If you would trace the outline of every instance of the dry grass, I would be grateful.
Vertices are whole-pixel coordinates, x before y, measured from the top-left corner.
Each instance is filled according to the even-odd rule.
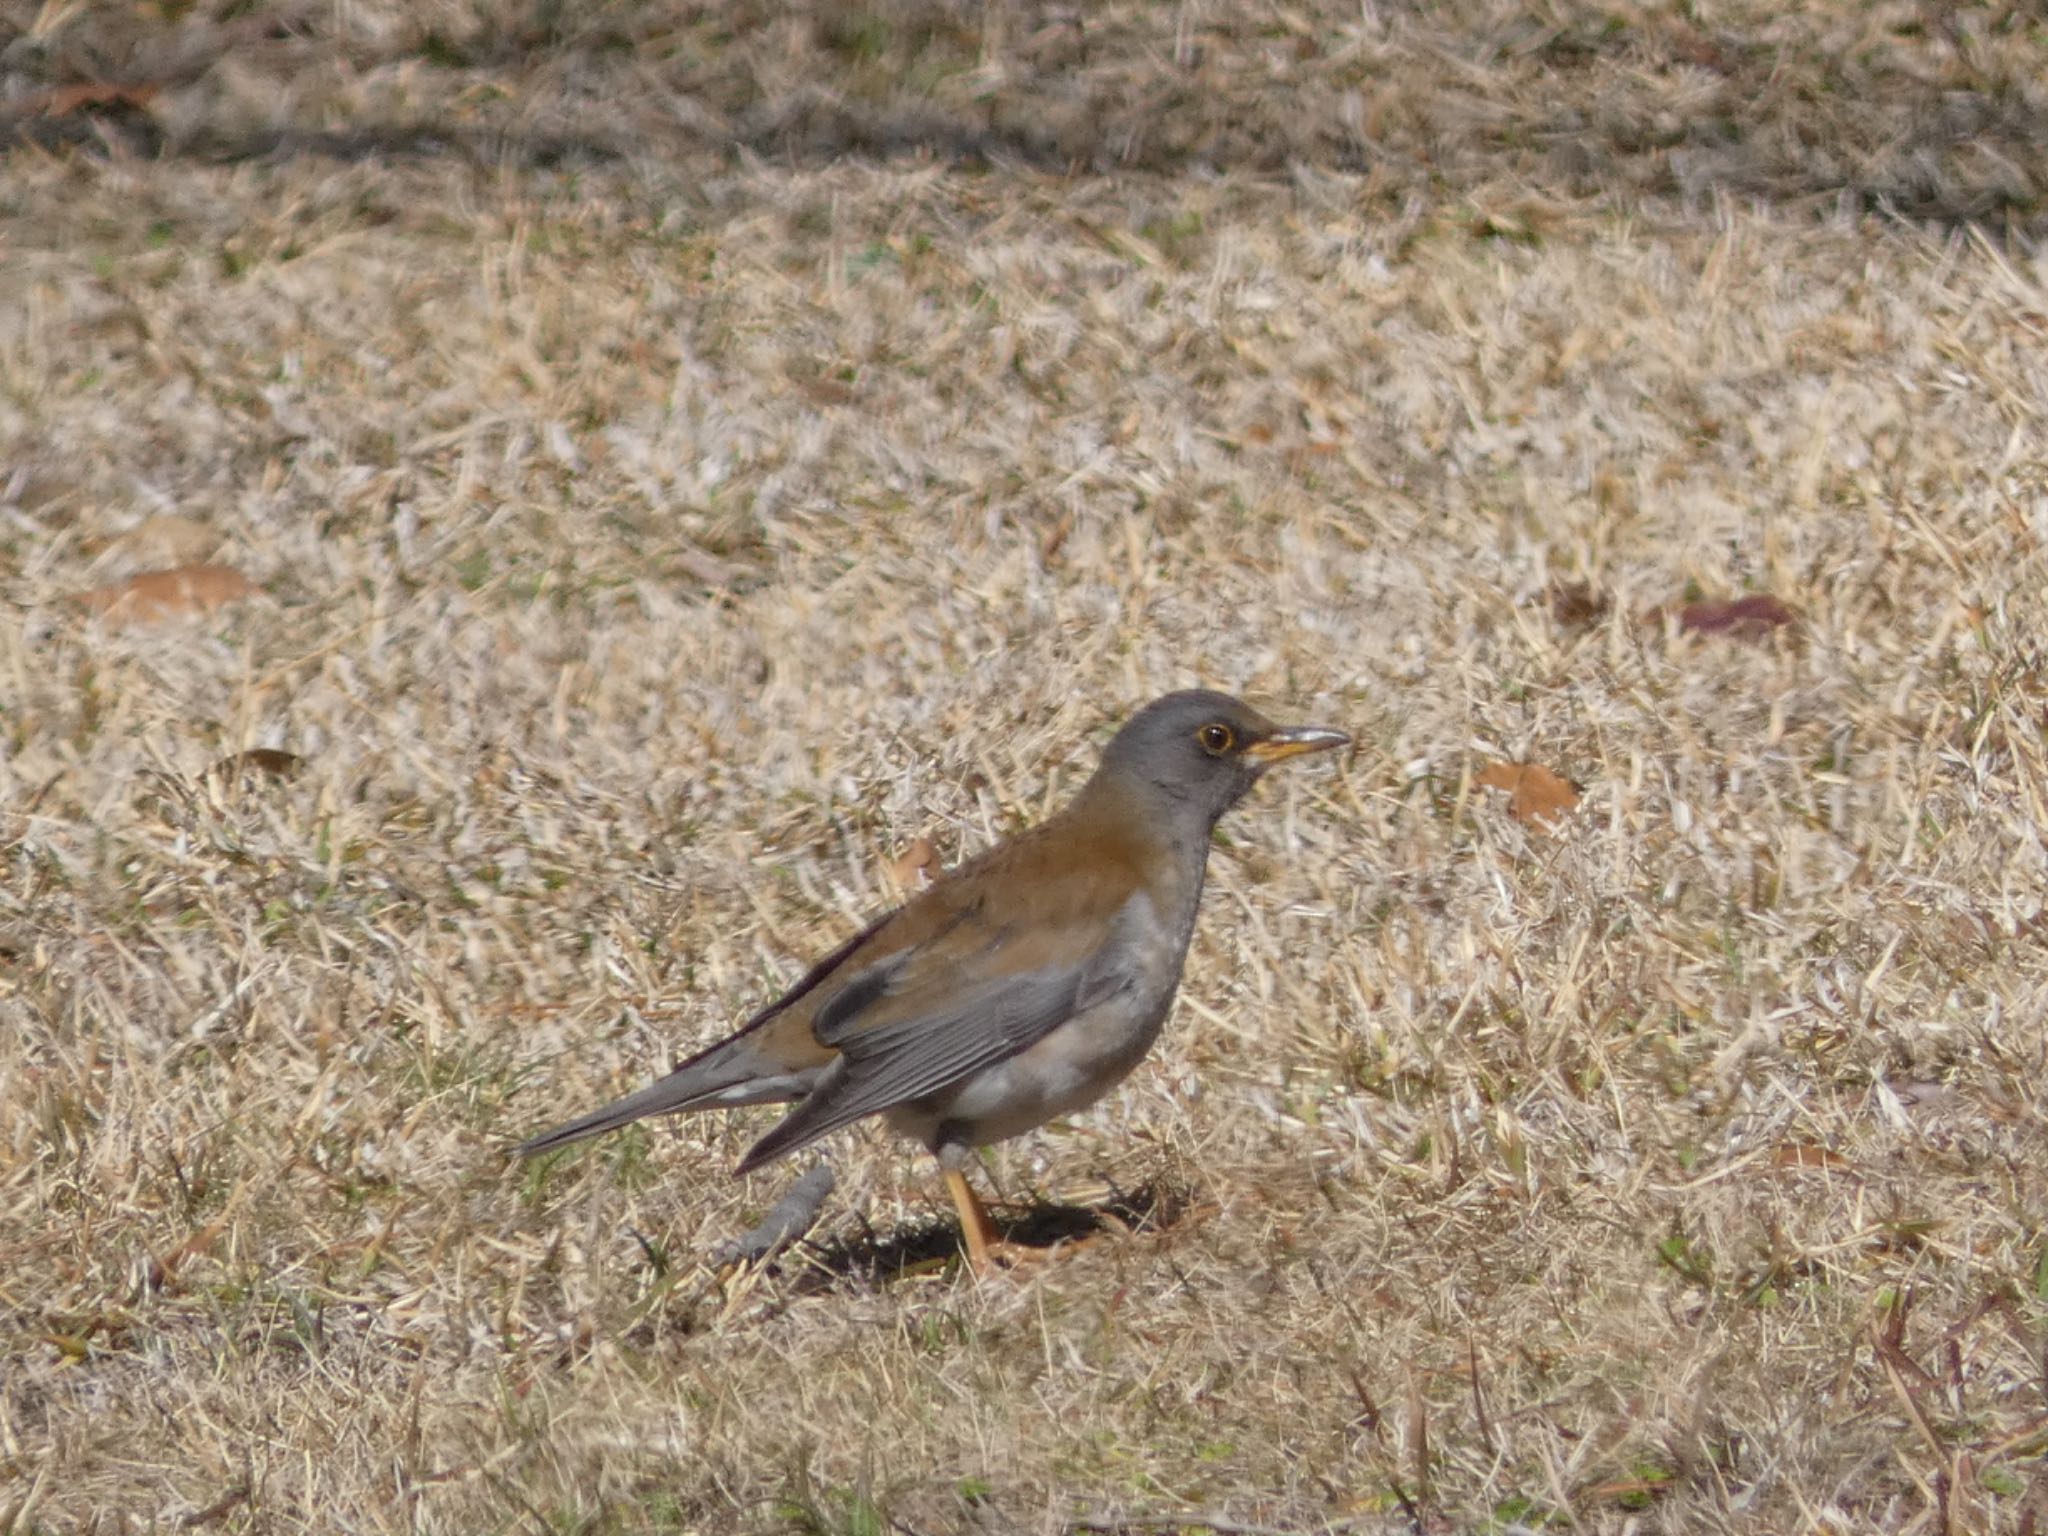
[[[2048,955],[2042,950],[2048,266],[2035,251],[2048,40],[2024,10],[1433,8],[870,6],[516,8],[454,3],[100,8],[0,5],[13,148],[0,175],[0,522],[15,622],[0,637],[0,1529],[465,1532],[1271,1530],[2030,1532],[2048,1527]],[[658,1071],[890,897],[887,863],[920,834],[951,859],[1060,800],[1131,705],[1200,680],[1357,731],[1356,756],[1278,779],[1230,822],[1169,1042],[1112,1101],[990,1158],[1017,1201],[1149,1191],[1159,1222],[993,1284],[881,1265],[945,1219],[929,1169],[877,1133],[839,1139],[840,1194],[809,1249],[722,1276],[700,1259],[769,1206],[789,1174],[727,1179],[752,1115],[640,1128],[540,1170],[507,1167],[504,1141]],[[267,589],[197,620],[129,624],[66,600],[146,568],[213,559]],[[1473,777],[1492,758],[1549,764],[1586,789],[1560,835],[1521,828]],[[1690,636],[1641,616],[1688,594],[1772,593],[1802,617],[1762,640]],[[85,80],[161,88],[52,115],[34,97]],[[207,769],[256,746],[304,755],[296,779]],[[1603,614],[1551,598],[1574,580],[1612,598]]]

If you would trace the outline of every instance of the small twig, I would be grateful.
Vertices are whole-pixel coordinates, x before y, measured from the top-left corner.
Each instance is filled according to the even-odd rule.
[[[1428,1528],[1422,1513],[1412,1497],[1398,1479],[1390,1476],[1388,1480],[1389,1489],[1407,1517],[1416,1536],[1427,1536]]]
[[[1480,1369],[1474,1337],[1468,1331],[1468,1358],[1471,1380],[1471,1387],[1480,1441],[1489,1455],[1498,1455],[1498,1449],[1490,1424],[1485,1404],[1480,1375]]]
[[[1909,1421],[1937,1459],[1946,1460],[1947,1451],[1940,1438],[1916,1400],[1915,1394],[1900,1367],[1926,1375],[1896,1344],[1873,1327],[1871,1337],[1880,1365],[1905,1411]]]
[[[1346,1368],[1361,1408],[1357,1422],[1377,1437],[1385,1438],[1381,1411],[1356,1364],[1347,1363]]]
[[[1418,1494],[1425,1499],[1429,1496],[1430,1483],[1427,1414],[1418,1379],[1411,1373],[1407,1382],[1407,1423],[1408,1449]]]

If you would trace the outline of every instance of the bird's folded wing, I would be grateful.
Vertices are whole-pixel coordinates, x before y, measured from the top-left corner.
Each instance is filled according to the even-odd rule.
[[[1019,959],[1038,959],[1041,963],[991,976],[971,986],[922,985],[918,952],[900,958],[880,975],[854,978],[845,989],[856,1007],[826,1007],[820,1037],[841,1054],[815,1090],[748,1153],[742,1169],[756,1166],[864,1116],[938,1092],[1027,1049],[1065,1021],[1128,983],[1124,969],[1105,958],[1119,951],[1109,944],[1062,964],[1045,953],[1063,946],[1040,939],[1039,943],[994,944],[996,955],[1014,947]]]

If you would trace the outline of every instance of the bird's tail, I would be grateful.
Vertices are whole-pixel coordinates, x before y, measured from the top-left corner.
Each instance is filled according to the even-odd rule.
[[[528,1157],[587,1138],[649,1116],[712,1108],[785,1101],[803,1096],[811,1086],[816,1070],[796,1071],[765,1061],[753,1041],[742,1035],[722,1041],[650,1085],[519,1144],[514,1150],[518,1157]]]

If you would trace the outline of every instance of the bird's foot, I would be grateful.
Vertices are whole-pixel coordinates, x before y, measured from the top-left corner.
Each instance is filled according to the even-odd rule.
[[[1000,1237],[991,1237],[978,1244],[969,1239],[965,1244],[968,1268],[979,1277],[1006,1271],[1018,1271],[1050,1263],[1070,1256],[1081,1240],[1064,1238],[1045,1246],[1027,1244]]]
[[[960,1219],[963,1246],[968,1267],[976,1276],[986,1276],[999,1271],[1020,1269],[1046,1262],[1066,1244],[1041,1247],[1022,1244],[1006,1238],[999,1233],[984,1204],[957,1170],[945,1169],[944,1176]]]

